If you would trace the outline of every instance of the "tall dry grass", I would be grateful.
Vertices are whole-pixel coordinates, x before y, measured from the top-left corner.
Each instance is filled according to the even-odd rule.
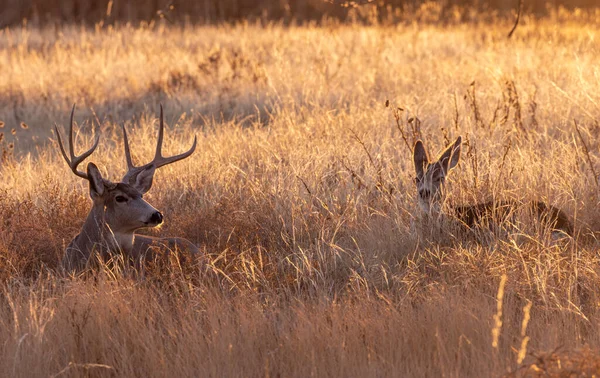
[[[4,122],[2,147],[6,149],[0,170],[0,367],[1,376],[498,376],[512,371],[515,375],[566,368],[593,371],[600,342],[598,303],[598,182],[596,176],[599,149],[600,83],[598,25],[526,19],[511,40],[505,38],[509,23],[440,27],[421,25],[390,27],[331,26],[327,27],[234,26],[202,27],[4,29],[0,41],[0,120]],[[50,131],[53,122],[66,125],[71,104],[76,101],[80,146],[92,141],[92,128],[101,133],[101,145],[92,160],[114,181],[125,172],[120,124],[128,123],[135,157],[142,160],[152,155],[159,102],[164,104],[168,126],[167,151],[186,149],[193,133],[199,136],[197,151],[191,158],[160,170],[147,200],[165,213],[166,225],[150,234],[183,236],[196,243],[207,257],[209,271],[173,266],[149,272],[142,280],[104,268],[85,277],[63,278],[56,269],[65,246],[78,231],[90,206],[85,182],[71,174],[58,152]],[[465,240],[419,227],[411,152],[414,128],[434,153],[459,134],[465,137],[463,160],[449,180],[449,202],[460,204],[489,198],[540,199],[563,209],[576,223],[576,237],[563,243],[552,243],[542,228],[526,234],[501,235],[481,230]],[[500,317],[497,294],[502,275],[506,277]],[[493,347],[493,329],[499,338]]]

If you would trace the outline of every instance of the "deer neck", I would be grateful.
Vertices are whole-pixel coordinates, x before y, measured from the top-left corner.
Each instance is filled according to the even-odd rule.
[[[446,196],[444,191],[439,198],[434,199],[428,203],[419,202],[420,212],[420,219],[426,223],[433,222],[438,222],[442,220],[447,216],[446,211],[448,210],[453,211],[453,206],[449,204],[446,204]]]
[[[107,250],[111,252],[120,252],[129,253],[133,247],[134,236],[133,232],[116,232],[107,224],[105,214],[105,209],[103,204],[95,204],[85,220],[81,233],[78,235],[78,239],[85,244],[91,246],[100,246],[103,250]]]
[[[429,218],[433,218],[436,219],[442,217],[444,214],[444,209],[446,205],[446,198],[444,194],[440,198],[436,198],[428,203],[421,205],[422,212]],[[450,208],[452,207],[450,204]]]

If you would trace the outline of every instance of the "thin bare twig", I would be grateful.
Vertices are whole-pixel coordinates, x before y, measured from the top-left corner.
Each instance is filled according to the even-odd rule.
[[[522,10],[522,0],[519,0],[517,17],[514,25],[508,34],[507,38],[511,38],[511,37],[513,33],[516,29],[519,22]]]
[[[352,133],[353,138],[363,147],[363,149],[367,155],[370,162],[376,170],[377,169],[378,169],[377,165],[375,164],[374,160],[371,155],[370,152],[363,141],[360,138],[354,130],[350,128],[347,129]]]
[[[453,94],[454,106],[454,124],[455,130],[458,130],[459,122],[459,114],[456,96],[456,93]]]
[[[594,181],[597,187],[600,186],[599,182],[598,181],[599,178],[596,172],[590,156],[589,150],[581,133],[579,129],[579,127],[576,121],[577,120],[573,120],[574,125],[577,133],[582,143],[585,155],[589,165],[591,171],[594,178]]]
[[[350,128],[347,129],[352,133],[353,138],[361,145],[367,156],[371,164],[377,172],[378,180],[377,186],[379,189],[383,189],[388,193],[386,194],[391,194],[391,190],[386,188],[386,183],[383,178],[382,172],[383,170],[381,164],[376,164],[370,152],[365,144],[354,130]],[[391,188],[391,184],[389,187]]]
[[[508,143],[504,146],[504,151],[499,169],[498,168],[499,173],[495,183],[494,184],[494,188],[492,192],[492,193],[496,193],[497,186],[499,182],[501,182],[502,175],[504,170],[506,159],[510,150],[512,146],[512,139],[509,139]]]
[[[341,164],[351,175],[353,183],[354,183],[355,179],[358,183],[358,188],[367,187],[364,182],[358,174],[350,167],[345,163],[344,158],[340,159]]]
[[[474,173],[473,180],[474,188],[478,188],[478,166],[479,166],[478,162],[477,151],[476,146],[471,142],[468,133],[465,139],[465,144],[467,148],[466,154],[469,159]]]
[[[298,175],[295,176],[301,181],[301,182],[305,188],[308,193],[308,194],[312,196],[312,192],[309,188],[307,184],[303,178]]]
[[[396,125],[406,146],[409,151],[412,151],[412,147],[408,141],[407,137],[401,124],[400,123],[401,116],[400,113],[404,110],[401,108],[396,108],[393,112],[394,117],[396,121]]]
[[[476,98],[476,92],[475,90],[476,82],[472,81],[469,86],[469,88],[466,93],[465,99],[468,99],[471,108],[474,116],[476,125],[482,128],[485,126],[480,113]]]
[[[401,107],[395,107],[392,108],[392,113],[395,119],[397,128],[400,133],[405,145],[410,153],[412,153],[414,144],[421,138],[421,122],[416,116],[408,118],[406,122],[402,122],[402,115],[405,110]],[[390,108],[390,104],[389,100],[386,100],[385,106]],[[409,142],[409,136],[412,139]]]

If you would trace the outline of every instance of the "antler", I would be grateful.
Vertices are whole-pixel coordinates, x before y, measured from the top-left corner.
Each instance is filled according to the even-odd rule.
[[[60,149],[64,158],[75,175],[85,179],[90,179],[86,173],[77,170],[77,166],[88,157],[92,154],[97,147],[99,140],[99,135],[96,135],[95,142],[93,146],[89,150],[78,156],[74,155],[73,130],[73,121],[74,115],[75,105],[74,103],[71,113],[70,117],[69,134],[69,151],[70,159],[68,157],[63,144],[60,133],[56,124],[55,125],[55,129],[58,139]]]
[[[154,158],[150,163],[137,167],[133,165],[131,157],[129,144],[126,130],[124,124],[123,126],[125,155],[128,167],[128,171],[123,178],[121,182],[128,183],[134,183],[138,173],[154,165],[155,169],[186,158],[194,152],[196,147],[197,138],[194,136],[193,146],[188,151],[181,154],[169,157],[164,157],[162,154],[162,144],[164,132],[163,111],[162,103],[160,106],[160,115],[158,139]]]

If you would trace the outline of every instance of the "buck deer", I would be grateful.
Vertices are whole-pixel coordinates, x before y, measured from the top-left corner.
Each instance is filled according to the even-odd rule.
[[[572,236],[573,232],[573,227],[568,217],[559,209],[540,201],[530,201],[522,204],[516,201],[490,201],[472,205],[456,206],[449,206],[454,216],[463,225],[471,229],[483,223],[496,223],[500,220],[510,219],[514,215],[524,211],[535,216],[541,223],[548,226],[552,232],[553,238],[567,235]],[[460,136],[447,148],[434,163],[430,161],[422,141],[418,140],[415,144],[413,154],[414,163],[416,171],[416,184],[418,196],[418,202],[420,207],[426,215],[436,217],[442,215],[442,206],[446,198],[445,181],[450,170],[457,166],[460,158],[462,140]]]
[[[127,259],[139,264],[145,259],[154,258],[157,250],[167,251],[176,250],[193,254],[198,253],[198,248],[189,241],[182,238],[158,238],[134,234],[139,228],[155,227],[163,223],[163,214],[143,199],[143,194],[149,191],[152,185],[155,169],[189,157],[196,149],[196,136],[192,146],[187,152],[171,157],[162,157],[162,146],[164,130],[163,111],[161,104],[158,138],[154,159],[148,163],[137,167],[133,165],[125,126],[123,124],[124,148],[128,170],[120,182],[115,183],[103,178],[95,163],[89,162],[85,173],[78,170],[78,165],[91,155],[98,146],[99,136],[96,136],[94,144],[90,149],[78,156],[74,155],[73,130],[74,105],[70,115],[69,136],[69,155],[67,155],[60,133],[56,125],[55,126],[61,153],[74,174],[89,181],[89,193],[93,203],[92,207],[79,234],[72,240],[66,249],[62,263],[63,268],[67,271],[78,271],[83,269],[98,256],[104,260],[120,253]]]

